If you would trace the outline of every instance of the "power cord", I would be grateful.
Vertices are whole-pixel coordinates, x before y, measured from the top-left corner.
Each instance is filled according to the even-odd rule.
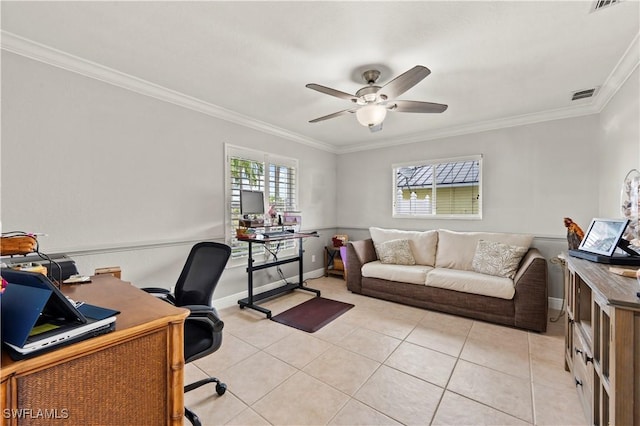
[[[264,248],[273,258],[276,263],[278,260],[277,255],[279,252],[281,248],[281,241],[278,241],[276,246],[275,251],[265,244]],[[276,268],[276,269],[281,279],[284,283],[288,285],[289,283],[284,275],[283,271],[281,269],[279,264]]]

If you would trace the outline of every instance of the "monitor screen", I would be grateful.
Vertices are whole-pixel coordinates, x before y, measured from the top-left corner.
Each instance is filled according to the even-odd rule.
[[[595,218],[592,221],[578,249],[607,256],[611,256],[614,252],[620,240],[629,221],[628,219],[601,219]]]
[[[264,195],[262,191],[242,190],[240,192],[240,209],[242,215],[249,215],[264,214],[265,210],[264,203]]]

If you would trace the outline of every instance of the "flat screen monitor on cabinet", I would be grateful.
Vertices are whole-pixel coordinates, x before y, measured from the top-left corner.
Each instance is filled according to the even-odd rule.
[[[240,190],[240,207],[241,213],[246,219],[250,215],[263,215],[265,212],[264,198],[264,194],[262,191],[246,190]]]
[[[606,256],[613,256],[615,249],[619,246],[623,233],[630,220],[624,219],[610,219],[594,218],[591,223],[578,249],[585,251]]]

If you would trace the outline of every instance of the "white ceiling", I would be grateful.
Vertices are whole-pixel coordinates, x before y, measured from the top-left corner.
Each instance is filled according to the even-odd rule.
[[[338,153],[525,123],[598,112],[639,63],[640,1],[627,0],[593,13],[594,1],[515,1],[273,2],[269,1],[191,2],[2,2],[2,48],[237,122]],[[352,114],[313,124],[309,120],[350,107],[349,102],[304,88],[306,83],[315,83],[353,94],[364,85],[358,74],[374,63],[383,71],[380,85],[418,64],[428,67],[432,74],[399,98],[448,104],[448,110],[441,114],[388,113],[382,132],[370,133]],[[573,91],[601,87],[595,98],[574,102],[569,99]]]

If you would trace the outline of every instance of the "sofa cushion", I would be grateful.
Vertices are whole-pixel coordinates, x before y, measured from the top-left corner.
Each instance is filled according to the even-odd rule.
[[[416,264],[431,266],[435,265],[438,234],[436,230],[424,231],[409,231],[371,227],[369,231],[374,244],[382,243],[390,240],[401,239],[409,240],[409,244]]]
[[[472,263],[472,269],[476,272],[513,279],[517,270],[521,260],[528,250],[528,248],[509,245],[494,241],[479,240],[477,246],[476,251]]]
[[[448,268],[469,271],[473,271],[472,263],[474,258],[478,241],[482,239],[489,241],[494,241],[514,246],[529,248],[533,239],[533,235],[523,234],[499,233],[475,232],[458,232],[446,230],[438,230],[438,246],[435,265],[438,268]]]
[[[421,265],[406,265],[384,264],[379,261],[375,261],[364,264],[361,269],[362,277],[376,278],[413,284],[420,285],[424,285],[425,284],[427,272],[433,269],[432,267]]]
[[[427,273],[426,284],[428,286],[437,287],[461,292],[477,294],[511,300],[515,294],[515,288],[512,280],[508,278],[494,276],[471,271],[467,271],[444,268],[436,268]]]
[[[374,243],[378,258],[382,264],[416,265],[416,263],[411,250],[408,239],[396,239],[387,241],[377,244]]]

